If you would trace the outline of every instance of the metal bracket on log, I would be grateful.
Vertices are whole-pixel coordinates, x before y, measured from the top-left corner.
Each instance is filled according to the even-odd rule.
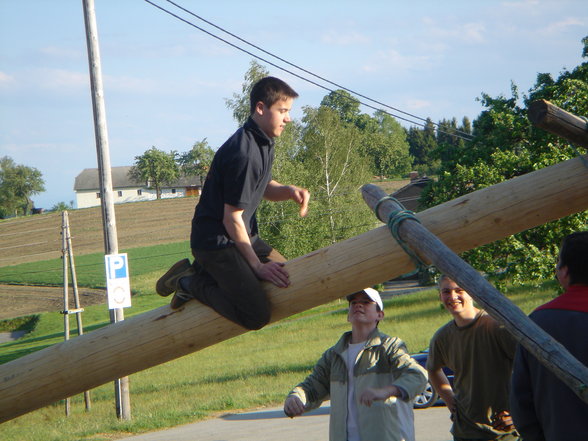
[[[546,367],[556,375],[578,395],[584,402],[588,403],[588,368],[577,360],[559,343],[532,321],[515,305],[498,291],[477,272],[420,223],[412,219],[404,219],[398,227],[398,236],[416,253],[422,258],[436,266],[442,273],[446,274],[468,292],[494,318],[500,323],[532,354]],[[362,187],[362,194],[365,201],[373,211],[378,203],[377,217],[386,224],[391,213],[404,207],[390,199],[383,200],[387,195],[383,190],[371,183]]]

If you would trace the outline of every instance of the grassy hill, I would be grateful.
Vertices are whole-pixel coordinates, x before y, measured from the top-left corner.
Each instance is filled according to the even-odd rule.
[[[185,241],[189,238],[191,222],[197,198],[189,197],[114,205],[119,249],[128,249],[161,244]],[[0,236],[1,240],[0,267],[30,262],[60,258],[62,254],[62,213],[49,213],[20,218],[16,218],[0,221]],[[73,249],[76,256],[104,252],[104,244],[101,207],[94,207],[69,211],[69,222]]]
[[[189,239],[192,218],[198,198],[186,197],[115,205],[115,212],[119,250],[186,241]],[[62,213],[48,213],[44,214],[0,221],[0,267],[60,258],[62,254]],[[73,248],[75,256],[104,252],[104,244],[101,207],[94,207],[69,211],[69,222]],[[407,184],[410,180],[375,181],[386,193],[391,193]]]

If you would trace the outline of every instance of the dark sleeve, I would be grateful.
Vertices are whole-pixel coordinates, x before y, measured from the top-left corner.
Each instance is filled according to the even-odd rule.
[[[526,350],[519,345],[516,351],[513,367],[513,373],[511,379],[511,386],[510,407],[514,425],[525,441],[546,441],[535,409],[534,400],[534,393],[529,372],[528,359],[530,356]]]
[[[247,209],[251,201],[251,197],[253,193],[258,180],[254,165],[250,159],[245,154],[236,154],[227,159],[224,163],[223,168],[223,198],[225,203],[235,206],[241,209]]]

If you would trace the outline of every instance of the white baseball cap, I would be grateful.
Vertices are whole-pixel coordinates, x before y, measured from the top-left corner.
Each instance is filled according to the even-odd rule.
[[[365,293],[369,298],[377,304],[382,311],[384,310],[382,301],[380,295],[378,291],[372,288],[365,288],[365,289],[353,293],[346,296],[347,301],[351,301],[354,297],[354,296],[361,293]]]

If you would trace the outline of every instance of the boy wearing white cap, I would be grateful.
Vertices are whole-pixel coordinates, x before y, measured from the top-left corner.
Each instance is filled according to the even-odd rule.
[[[349,303],[348,320],[351,324],[352,330],[343,334],[338,343],[325,352],[308,377],[291,391],[284,403],[284,412],[292,418],[319,406],[325,399],[331,399],[330,424],[330,441],[388,441],[397,440],[414,441],[414,424],[412,401],[415,396],[423,391],[427,381],[427,373],[408,353],[404,342],[397,338],[381,333],[378,329],[378,322],[384,318],[383,303],[378,292],[370,287],[346,296]]]

